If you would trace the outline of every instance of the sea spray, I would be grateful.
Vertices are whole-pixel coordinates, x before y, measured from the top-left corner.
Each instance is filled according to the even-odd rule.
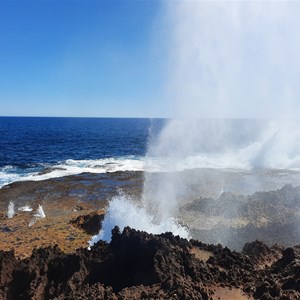
[[[171,103],[172,114],[179,117],[192,118],[292,118],[298,118],[300,110],[299,101],[299,92],[297,80],[300,69],[300,39],[298,34],[300,5],[299,1],[171,1],[167,2],[164,18],[169,26],[164,41],[168,50],[166,87]]]
[[[146,210],[142,205],[137,203],[133,200],[123,194],[120,194],[112,199],[109,203],[108,207],[106,211],[105,217],[102,223],[102,228],[98,235],[93,236],[89,244],[91,246],[101,239],[106,241],[110,241],[111,237],[111,231],[117,224],[122,230],[125,226],[129,226],[138,230],[147,231],[148,233],[159,234],[165,232],[171,232],[175,235],[178,235],[183,238],[190,238],[187,228],[179,224],[175,217],[170,217],[161,222],[156,222],[154,215],[149,214]]]
[[[19,207],[18,210],[19,211],[27,212],[31,212],[33,209],[28,205],[24,205],[26,206]]]
[[[150,144],[145,161],[145,166],[154,166],[156,163],[156,170],[163,172],[175,172],[190,169],[202,168],[225,169],[245,169],[249,170],[259,168],[279,169],[300,170],[300,144],[295,142],[300,139],[300,129],[298,119],[292,120],[273,120],[239,119],[214,120],[198,119],[191,120],[181,119],[173,119],[168,121],[157,139]]]
[[[147,156],[167,161],[172,165],[185,161],[191,161],[190,166],[198,159],[194,166],[241,169],[246,170],[275,168],[300,169],[300,147],[298,141],[300,137],[299,122],[290,118],[299,116],[300,107],[297,101],[300,95],[296,79],[300,72],[299,56],[300,40],[298,36],[300,3],[293,1],[171,1],[166,4],[164,19],[169,25],[164,48],[168,49],[166,89],[173,109],[170,113],[178,118],[169,121],[154,142],[150,143]],[[158,179],[146,173],[143,201],[149,211],[156,211],[160,214],[159,218],[173,215],[182,204],[184,188],[173,174],[165,172]],[[246,118],[252,118],[249,128],[242,126]],[[220,196],[220,208],[224,204]],[[269,121],[269,119],[278,119],[278,121]]]
[[[300,137],[300,131],[296,120],[290,122],[285,120],[299,115],[299,106],[297,100],[300,96],[297,79],[300,69],[299,57],[300,41],[298,33],[300,4],[293,1],[236,1],[232,2],[216,1],[169,1],[165,6],[165,22],[170,24],[163,49],[168,49],[166,87],[173,111],[169,113],[178,119],[169,120],[160,133],[150,139],[146,158],[144,190],[141,203],[142,212],[136,207],[129,206],[128,210],[137,210],[136,214],[150,216],[151,221],[146,223],[149,229],[154,224],[162,224],[177,214],[184,198],[185,187],[172,172],[195,168],[229,168],[246,170],[275,168],[300,169],[300,147],[297,141]],[[156,161],[161,167],[159,176],[152,176],[146,162]],[[114,199],[108,207],[108,214],[115,215],[122,220],[126,215],[119,215],[120,206],[114,209]],[[109,217],[107,222],[118,224],[119,220]],[[279,121],[262,121],[256,118],[263,119],[281,118]],[[128,226],[134,220],[126,220]],[[249,122],[244,118],[253,118]],[[225,186],[219,190],[228,190]],[[134,222],[134,227],[138,226],[138,222]]]
[[[178,215],[180,207],[185,204],[184,199],[189,191],[191,180],[195,185],[195,180],[183,175],[178,177],[178,173],[187,169],[204,168],[211,168],[219,170],[245,170],[250,171],[254,169],[272,169],[280,168],[300,170],[300,146],[293,141],[300,138],[300,132],[296,121],[248,120],[189,120],[175,119],[168,121],[162,131],[149,144],[145,163],[144,184],[142,198],[137,202],[121,193],[118,197],[113,198],[109,204],[103,226],[103,231],[89,243],[92,244],[99,239],[110,240],[111,230],[116,224],[121,227],[128,226],[154,233],[170,231],[183,237],[189,237],[188,230],[179,226],[177,221],[174,217]],[[218,178],[213,178],[213,171],[210,176],[202,179],[197,184],[198,186],[208,184],[219,188],[213,192],[219,197],[224,191],[229,192],[232,185],[222,178],[222,172],[216,172]],[[225,229],[221,235],[226,235]],[[223,186],[222,182],[229,184]],[[240,184],[251,184],[248,182]]]
[[[43,209],[42,205],[39,205],[37,210],[35,214],[34,213],[34,217],[39,218],[45,218],[46,216]]]
[[[45,218],[46,216],[44,211],[42,205],[39,204],[38,208],[33,216],[33,217],[30,221],[28,225],[30,227],[34,225],[38,219]]]
[[[10,220],[11,217],[12,219],[15,214],[15,206],[13,201],[10,201],[8,207],[7,216]]]
[[[144,187],[142,200],[147,211],[161,221],[171,216],[177,215],[180,208],[186,203],[192,179],[177,175],[176,172],[186,169],[201,168],[213,168],[219,170],[226,170],[247,171],[255,175],[255,170],[264,169],[300,170],[300,144],[295,142],[300,139],[300,131],[297,120],[282,120],[278,121],[270,120],[199,120],[173,119],[167,123],[154,143],[149,145],[147,156],[152,161],[156,159],[165,162],[170,172],[162,172],[154,174],[147,172],[145,174]],[[227,181],[227,185],[220,186],[214,193],[220,195],[225,191],[231,192],[235,184],[222,177],[227,173],[217,172],[217,177],[204,178],[196,184],[200,186],[206,183],[210,185],[207,189]],[[219,237],[231,236],[232,231],[228,226],[228,230],[223,227]],[[226,202],[220,197],[219,207],[226,207]],[[245,181],[240,184],[247,187],[252,183]],[[236,203],[232,210],[238,210],[240,203]],[[195,199],[203,197],[200,193]],[[170,171],[173,167],[174,172]]]

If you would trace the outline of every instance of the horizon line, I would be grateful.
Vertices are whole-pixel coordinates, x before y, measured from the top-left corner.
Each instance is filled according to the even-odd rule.
[[[95,119],[99,118],[114,119],[170,119],[170,117],[138,117],[114,116],[52,116],[34,115],[30,116],[24,115],[0,115],[0,118],[78,118]]]

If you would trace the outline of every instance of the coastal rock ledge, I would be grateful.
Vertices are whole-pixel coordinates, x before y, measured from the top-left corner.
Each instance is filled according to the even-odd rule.
[[[269,247],[258,241],[246,244],[242,252],[236,252],[220,245],[208,245],[194,240],[188,241],[168,233],[157,235],[153,235],[126,227],[121,234],[119,227],[114,227],[111,243],[99,242],[90,250],[86,249],[78,249],[75,253],[67,254],[61,251],[57,246],[35,249],[30,257],[22,260],[16,258],[13,251],[0,251],[0,299],[134,299],[245,299],[278,299],[282,300],[295,299],[300,299],[300,247],[296,247],[284,249],[278,246]]]

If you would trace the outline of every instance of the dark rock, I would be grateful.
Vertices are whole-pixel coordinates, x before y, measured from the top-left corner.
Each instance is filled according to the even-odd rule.
[[[267,255],[272,253],[271,249],[265,244],[263,242],[255,240],[257,241],[250,243],[246,243],[243,248],[243,250],[242,250],[244,254],[250,255],[254,257],[258,257]]]
[[[270,267],[261,268],[257,257],[272,254],[275,250],[258,241],[245,245],[243,253],[236,252],[224,247],[204,244],[197,241],[189,241],[174,236],[170,233],[155,235],[145,233],[127,227],[121,232],[119,228],[115,227],[112,232],[112,241],[108,244],[101,240],[89,250],[85,249],[78,249],[74,254],[65,254],[57,246],[39,249],[35,249],[30,257],[24,260],[17,260],[12,251],[8,252],[0,251],[0,299],[149,299],[212,299],[213,291],[217,286],[225,288],[243,288],[244,292],[255,299],[300,299],[300,287],[299,272],[300,268],[299,247],[289,248],[283,251],[283,257],[279,259]],[[197,259],[191,251],[191,248],[208,251],[214,254],[206,262]]]
[[[7,226],[2,226],[4,227],[0,227],[0,230],[3,232],[12,232],[13,230]]]
[[[95,235],[100,232],[102,222],[104,218],[104,213],[93,212],[93,213],[85,215],[81,215],[76,218],[71,220],[70,223],[74,226],[79,228],[85,231],[87,234],[91,235]]]

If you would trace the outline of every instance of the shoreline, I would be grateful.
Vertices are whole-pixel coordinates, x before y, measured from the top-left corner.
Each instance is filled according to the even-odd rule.
[[[121,185],[123,189],[132,191],[130,181],[141,181],[140,174],[121,173],[94,175],[89,173],[42,181],[31,181],[13,183],[0,190],[0,241],[0,250],[14,250],[17,257],[22,258],[30,256],[33,249],[35,248],[59,245],[60,248],[68,253],[73,252],[78,248],[83,247],[87,247],[92,235],[98,233],[89,234],[84,230],[76,225],[74,221],[80,217],[91,217],[95,215],[103,216],[105,207],[110,198],[117,194],[117,187]],[[32,226],[28,226],[33,219],[39,205],[42,205],[46,218],[36,218],[36,221]],[[15,215],[10,219],[6,217],[8,204],[12,200],[15,206]],[[26,205],[31,208],[31,212],[17,210]]]
[[[277,245],[272,246],[272,238],[281,233],[277,226],[273,231],[266,232],[270,237],[268,244],[256,241],[258,235],[252,235],[248,227],[244,227],[245,232],[237,234],[235,238],[241,249],[235,252],[232,247],[211,242],[204,242],[214,237],[212,233],[219,239],[219,228],[195,233],[196,227],[192,224],[201,217],[215,218],[216,213],[226,219],[233,222],[237,213],[244,213],[244,218],[254,223],[269,210],[274,219],[266,219],[268,226],[274,229],[274,221],[283,220],[281,225],[288,226],[283,237],[288,237],[291,230],[287,221],[292,212],[298,213],[298,199],[300,199],[300,188],[288,184],[274,191],[262,192],[241,196],[227,192],[222,193],[218,198],[210,196],[211,187],[207,191],[207,197],[199,196],[200,187],[195,192],[198,197],[192,197],[182,204],[178,215],[187,220],[194,238],[189,241],[176,237],[171,232],[155,235],[126,227],[122,232],[115,226],[111,243],[100,241],[88,250],[88,242],[95,233],[100,230],[107,203],[113,197],[117,195],[120,188],[128,195],[137,198],[141,195],[144,181],[144,172],[120,172],[105,174],[93,174],[87,173],[42,181],[12,183],[0,191],[0,264],[2,271],[0,281],[0,299],[15,299],[22,297],[29,299],[112,299],[196,299],[228,300],[277,299],[299,299],[300,295],[298,276],[300,257],[300,247],[291,242],[290,247]],[[37,219],[35,224],[28,226],[39,204],[43,206],[46,217]],[[16,215],[9,220],[6,216],[7,205],[12,199],[15,203]],[[202,175],[193,170],[180,175],[189,174],[191,183],[197,182]],[[19,206],[31,206],[32,212],[18,211]],[[230,209],[232,205],[237,206],[238,202],[239,211]],[[264,226],[253,227],[258,233]],[[228,183],[237,177],[228,177]],[[215,172],[205,170],[214,177]],[[247,243],[241,237],[246,235]],[[260,202],[260,209],[255,209]]]
[[[0,243],[0,250],[10,250],[14,248],[18,257],[28,257],[34,247],[59,245],[64,251],[71,252],[80,247],[87,247],[87,243],[92,236],[77,227],[69,223],[80,216],[85,216],[95,214],[104,214],[104,210],[110,200],[119,194],[120,190],[135,201],[139,201],[143,188],[145,173],[140,171],[126,171],[102,174],[86,173],[41,181],[32,181],[16,182],[0,189],[0,239],[4,242]],[[217,188],[218,182],[225,182],[236,190],[244,191],[245,187],[241,184],[231,185],[241,178],[242,183],[254,178],[254,174],[230,172],[211,170],[194,170],[178,173],[179,184],[185,185],[189,183],[193,190],[180,205],[177,217],[179,221],[188,226],[193,238],[211,244],[221,244],[240,251],[244,244],[259,239],[271,246],[276,243],[281,244],[286,247],[300,244],[300,208],[296,199],[300,199],[300,188],[286,185],[279,189],[267,192],[258,192],[248,195],[239,195],[238,193],[226,192],[220,194]],[[45,219],[40,219],[32,226],[28,227],[38,206],[42,205],[46,215]],[[9,220],[6,215],[9,201],[15,202],[16,216]],[[281,178],[274,172],[268,171],[273,181],[274,187]],[[25,205],[31,206],[33,212],[21,212],[17,209]],[[151,173],[155,181],[166,174],[157,173]],[[291,181],[296,181],[299,173],[291,172]],[[266,172],[260,171],[262,178]]]

